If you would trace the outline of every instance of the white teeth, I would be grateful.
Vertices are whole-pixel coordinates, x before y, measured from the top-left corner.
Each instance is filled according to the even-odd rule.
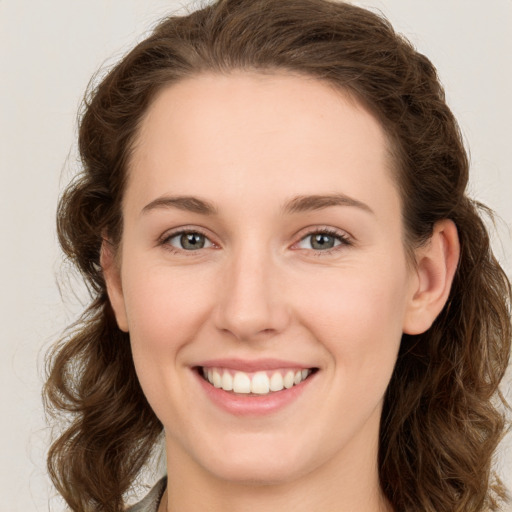
[[[226,371],[226,372],[223,373],[222,380],[222,386],[221,386],[225,391],[229,391],[233,390],[233,378],[230,373]]]
[[[285,376],[283,380],[284,384],[284,387],[287,389],[291,388],[294,384],[294,372],[292,371],[288,371]]]
[[[281,373],[277,372],[272,375],[272,376],[270,380],[269,387],[271,391],[280,391],[285,388],[284,387],[283,377],[282,377]]]
[[[310,375],[311,371],[307,369],[293,371],[289,370],[285,372],[282,370],[272,371],[260,371],[250,374],[240,371],[235,372],[234,376],[230,370],[219,368],[207,368],[203,367],[202,370],[203,377],[211,383],[215,388],[221,388],[226,391],[232,391],[236,393],[265,395],[269,393],[283,390],[284,388],[289,389],[295,385],[298,385]]]
[[[222,377],[220,373],[216,370],[213,370],[212,374],[213,380],[213,385],[218,388],[220,388],[222,385]]]
[[[238,372],[234,374],[233,383],[233,391],[236,393],[240,393],[247,394],[251,392],[251,380],[247,374],[242,372]]]
[[[270,384],[268,376],[265,372],[258,372],[252,377],[251,388],[252,393],[259,394],[268,394],[270,389]]]

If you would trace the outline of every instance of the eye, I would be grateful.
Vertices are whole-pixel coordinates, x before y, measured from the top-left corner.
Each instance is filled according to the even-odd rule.
[[[299,241],[297,245],[298,249],[306,249],[318,251],[327,251],[335,248],[341,245],[350,245],[350,242],[347,237],[337,232],[333,232],[328,230],[323,230],[310,233]]]
[[[193,251],[205,248],[211,247],[212,243],[206,236],[201,233],[194,231],[183,231],[174,234],[165,239],[164,243],[178,249],[188,251]]]

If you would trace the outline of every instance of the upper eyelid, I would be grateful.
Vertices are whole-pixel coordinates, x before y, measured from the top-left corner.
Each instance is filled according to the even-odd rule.
[[[310,249],[302,249],[305,250],[309,250],[321,254],[319,253],[327,254],[334,251],[338,250],[342,247],[348,247],[354,245],[354,241],[347,234],[336,231],[326,230],[312,230],[312,231],[299,238],[292,246],[296,246],[302,242],[306,239],[316,234],[324,234],[331,237],[338,239],[340,243],[332,248],[320,250]]]
[[[213,243],[211,235],[208,234],[206,230],[200,227],[194,226],[184,226],[176,228],[170,229],[166,231],[158,238],[159,242],[163,242],[169,239],[182,234],[187,233],[197,233],[202,235],[209,239]]]
[[[202,229],[195,228],[187,228],[179,227],[181,228],[172,229],[165,232],[162,236],[158,238],[156,245],[170,251],[175,254],[182,254],[188,256],[198,255],[201,251],[205,249],[218,248],[219,246],[212,239],[212,237],[207,235]],[[209,241],[210,245],[208,246],[193,250],[177,247],[170,243],[170,240],[186,233],[194,233],[205,237]]]
[[[347,241],[355,242],[355,238],[351,234],[345,230],[333,227],[327,226],[323,226],[319,225],[317,226],[312,226],[305,228],[299,232],[297,241],[301,241],[306,237],[316,233],[326,233],[332,236],[336,236]]]
[[[205,234],[201,232],[196,230],[192,231],[193,230],[187,231],[189,230],[185,231],[180,231],[173,233],[169,234],[168,236],[164,237],[164,241],[172,239],[181,236],[185,234],[195,234],[203,236],[204,238],[208,240],[213,244],[213,243],[210,238]]]
[[[345,242],[354,243],[355,239],[351,234],[344,230],[343,230],[329,226],[316,225],[303,228],[294,236],[295,240],[292,244],[292,246],[297,244],[305,238],[316,233],[323,233],[340,238]],[[190,225],[191,226],[183,226],[166,231],[158,239],[159,243],[163,243],[176,236],[186,233],[197,233],[205,237],[215,246],[219,246],[220,244],[216,242],[206,229],[202,228],[202,227]]]

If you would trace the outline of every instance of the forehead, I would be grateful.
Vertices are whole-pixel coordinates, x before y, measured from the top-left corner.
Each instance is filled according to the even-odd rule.
[[[189,194],[203,189],[221,198],[227,194],[255,196],[257,190],[271,194],[288,190],[290,195],[299,194],[337,192],[364,197],[371,191],[383,191],[383,186],[394,188],[391,169],[391,158],[385,133],[376,119],[350,95],[314,78],[287,74],[265,74],[253,72],[235,72],[227,75],[205,74],[183,80],[160,91],[145,115],[135,144],[129,172],[129,181],[149,200],[163,193]]]

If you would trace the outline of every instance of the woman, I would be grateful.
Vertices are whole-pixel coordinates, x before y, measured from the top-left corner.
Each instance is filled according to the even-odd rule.
[[[505,427],[499,387],[510,353],[510,284],[492,254],[478,206],[465,195],[469,167],[460,134],[431,63],[394,32],[384,19],[350,4],[318,0],[222,0],[184,17],[170,17],[126,56],[87,97],[78,136],[84,171],[62,196],[58,216],[60,243],[91,286],[94,300],[82,320],[54,353],[45,395],[56,410],[73,412],[75,420],[49,450],[49,468],[56,487],[73,510],[124,510],[124,495],[148,460],[159,436],[164,432],[168,475],[136,510],[272,510],[285,506],[298,510],[404,511],[497,511],[506,494],[492,473],[491,460]]]

